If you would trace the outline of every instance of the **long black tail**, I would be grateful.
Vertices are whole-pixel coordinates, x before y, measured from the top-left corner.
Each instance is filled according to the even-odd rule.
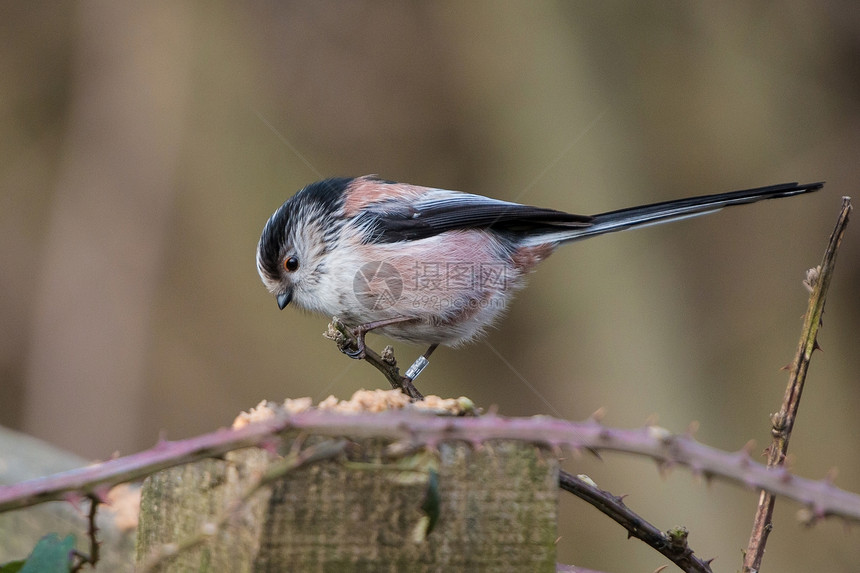
[[[787,197],[817,191],[823,187],[823,182],[804,184],[789,183],[738,191],[668,201],[618,210],[594,215],[589,226],[564,229],[543,234],[534,242],[570,242],[602,234],[625,230],[636,227],[662,223],[714,212],[728,206],[747,204],[766,199]]]

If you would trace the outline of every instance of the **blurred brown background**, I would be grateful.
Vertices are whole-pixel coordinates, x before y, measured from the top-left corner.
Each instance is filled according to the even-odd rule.
[[[172,440],[212,430],[264,398],[347,396],[359,388],[387,385],[371,367],[348,359],[321,337],[327,319],[278,309],[257,278],[253,249],[270,213],[298,188],[324,176],[374,173],[389,178],[586,213],[687,196],[790,181],[828,180],[823,193],[769,202],[661,227],[603,237],[563,249],[544,264],[487,342],[437,353],[419,385],[425,392],[469,397],[506,415],[550,414],[578,420],[605,406],[609,425],[637,426],[653,415],[675,432],[698,420],[700,440],[726,450],[768,440],[768,416],[779,406],[807,297],[800,280],[820,259],[843,195],[860,196],[860,11],[853,2],[714,3],[358,2],[2,3],[0,19],[0,422],[95,459],[147,448],[164,432]],[[860,230],[856,221],[843,245],[821,340],[791,447],[795,472],[813,478],[838,465],[837,485],[860,492]],[[651,462],[607,455],[605,461],[570,459],[566,469],[589,475],[662,528],[686,524],[694,550],[724,572],[739,569],[757,496],[733,485],[698,483],[681,469],[662,479]],[[780,500],[765,564],[772,571],[855,570],[860,559],[860,532],[833,521],[805,531],[793,518],[799,506]],[[565,498],[559,560],[611,571],[651,571],[666,561],[583,503]],[[422,349],[400,345],[397,353],[406,364]]]

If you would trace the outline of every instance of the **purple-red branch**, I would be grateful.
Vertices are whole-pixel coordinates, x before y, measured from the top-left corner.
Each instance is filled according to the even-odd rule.
[[[153,448],[140,453],[21,483],[0,487],[0,512],[27,507],[44,502],[88,494],[101,488],[139,479],[163,469],[204,458],[221,456],[233,450],[270,443],[273,436],[291,430],[326,436],[375,437],[405,441],[415,445],[433,447],[444,441],[462,441],[476,445],[491,440],[511,440],[526,441],[545,446],[623,452],[650,457],[663,466],[681,465],[706,478],[716,477],[791,498],[810,507],[815,517],[839,516],[852,521],[860,521],[860,496],[835,487],[827,480],[814,481],[791,475],[787,470],[773,471],[752,460],[746,450],[733,453],[724,452],[699,443],[688,435],[673,435],[664,429],[652,426],[636,429],[619,429],[606,427],[593,420],[577,423],[547,417],[509,418],[492,415],[467,418],[438,417],[412,411],[348,414],[315,410],[290,415],[284,414],[235,430],[225,429],[186,440],[159,443]]]

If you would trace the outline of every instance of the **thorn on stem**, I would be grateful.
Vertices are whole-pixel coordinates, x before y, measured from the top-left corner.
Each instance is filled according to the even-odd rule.
[[[80,504],[84,497],[83,495],[76,491],[71,491],[64,494],[63,499],[74,507],[74,509],[81,513],[84,513],[81,509]]]
[[[603,407],[599,407],[589,418],[589,420],[597,424],[601,424],[606,414],[606,409]]]
[[[88,497],[95,503],[99,503],[107,505],[110,505],[109,493],[113,486],[107,485],[100,485],[93,488],[90,496]]]

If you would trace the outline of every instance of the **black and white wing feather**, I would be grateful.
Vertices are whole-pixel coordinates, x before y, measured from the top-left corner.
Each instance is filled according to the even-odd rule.
[[[537,232],[590,226],[591,218],[555,210],[518,204],[465,193],[433,189],[413,202],[405,202],[401,200],[380,202],[364,210],[359,217],[369,230],[368,242],[385,243],[418,240],[449,231],[467,229],[490,229],[502,232],[530,234]]]

